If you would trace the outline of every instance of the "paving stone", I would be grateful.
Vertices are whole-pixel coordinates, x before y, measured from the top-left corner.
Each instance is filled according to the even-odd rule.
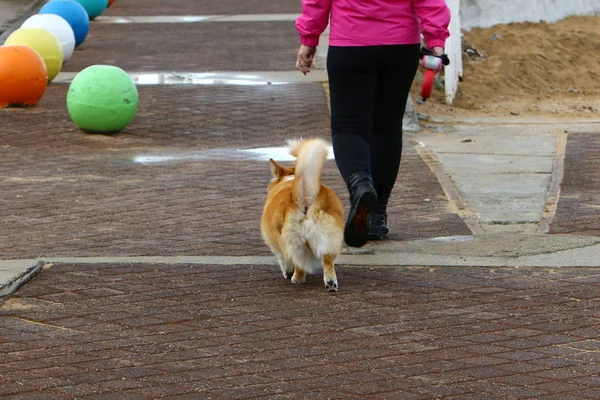
[[[105,265],[55,264],[25,286],[0,308],[0,348],[7,356],[0,360],[1,394],[25,397],[26,392],[41,396],[49,390],[58,396],[110,398],[124,392],[131,398],[183,398],[196,396],[220,398],[326,398],[322,386],[335,384],[340,398],[472,398],[542,398],[556,393],[591,398],[588,389],[597,388],[598,360],[594,341],[565,333],[597,327],[597,320],[586,317],[600,307],[595,298],[578,301],[579,308],[564,307],[563,285],[578,288],[594,270],[582,269],[565,270],[558,278],[550,271],[527,269],[496,270],[460,268],[339,268],[342,290],[333,296],[324,290],[319,277],[311,277],[305,285],[296,286],[281,278],[275,266]],[[496,292],[456,290],[453,283],[461,275],[465,287],[485,287],[491,278],[521,281],[518,287],[507,286],[500,300]],[[519,313],[551,316],[530,325],[526,318],[512,319],[515,309],[506,305],[526,296],[539,301],[519,303]],[[192,290],[185,294],[169,289],[184,283]],[[2,347],[6,343],[32,343],[33,349],[18,346]],[[156,310],[159,300],[168,305],[166,309]],[[140,287],[145,287],[144,296],[137,296]],[[398,295],[403,301],[388,301]],[[436,288],[422,293],[424,287]],[[110,312],[118,318],[107,318]]]
[[[243,14],[299,13],[301,10],[301,4],[296,0],[278,0],[274,2],[270,0],[230,0],[208,1],[170,0],[166,1],[156,0],[146,0],[142,3],[131,1],[122,1],[116,2],[102,15],[113,16],[129,16],[148,15],[152,16],[171,15],[220,15]]]
[[[600,236],[600,220],[597,215],[600,204],[600,134],[589,132],[583,133],[569,134],[564,165],[564,175],[561,187],[561,194],[555,217],[551,225],[550,233],[564,234],[569,233],[576,233],[582,235],[589,235]]]
[[[42,392],[34,393],[32,392],[14,395],[9,395],[1,397],[5,400],[70,400],[73,398],[70,396],[57,394],[49,391]]]
[[[77,72],[92,65],[103,64],[114,65],[130,72],[161,72],[170,73],[230,71],[291,71],[295,70],[296,54],[299,44],[299,38],[293,22],[210,22],[179,24],[170,23],[134,24],[93,24],[89,36],[64,67],[62,72]]]

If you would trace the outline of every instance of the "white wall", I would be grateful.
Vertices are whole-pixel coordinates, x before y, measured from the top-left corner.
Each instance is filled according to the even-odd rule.
[[[468,30],[475,27],[488,27],[496,24],[527,21],[536,22],[543,20],[551,23],[571,15],[600,15],[600,0],[461,0],[461,24],[463,29]]]

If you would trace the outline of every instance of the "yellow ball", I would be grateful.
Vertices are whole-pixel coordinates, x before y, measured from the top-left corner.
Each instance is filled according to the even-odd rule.
[[[20,45],[24,45],[29,47],[36,51],[43,59],[47,70],[49,83],[57,76],[61,69],[63,64],[63,53],[61,45],[57,38],[52,33],[45,29],[39,28],[21,28],[12,33],[7,39],[5,44]]]

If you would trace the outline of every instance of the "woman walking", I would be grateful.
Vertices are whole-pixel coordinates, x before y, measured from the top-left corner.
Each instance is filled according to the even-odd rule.
[[[302,15],[295,21],[301,44],[297,57],[296,67],[305,74],[309,72],[321,34],[330,22],[330,36],[327,64],[330,92],[332,141],[337,166],[349,190],[351,204],[344,232],[345,241],[349,246],[361,247],[369,240],[383,240],[387,234],[387,204],[398,174],[402,149],[402,121],[408,96],[419,63],[421,32],[428,48],[436,55],[443,55],[451,14],[444,0],[302,0]]]

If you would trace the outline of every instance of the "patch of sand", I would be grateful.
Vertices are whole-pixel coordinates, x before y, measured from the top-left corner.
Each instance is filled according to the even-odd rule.
[[[600,16],[584,16],[580,17],[570,17],[555,23],[515,23],[464,32],[463,47],[463,76],[454,104],[446,105],[443,89],[438,87],[426,104],[417,105],[417,112],[434,115],[500,115],[543,116],[579,118],[600,118]],[[421,75],[419,71],[411,92],[416,100],[419,96]]]

